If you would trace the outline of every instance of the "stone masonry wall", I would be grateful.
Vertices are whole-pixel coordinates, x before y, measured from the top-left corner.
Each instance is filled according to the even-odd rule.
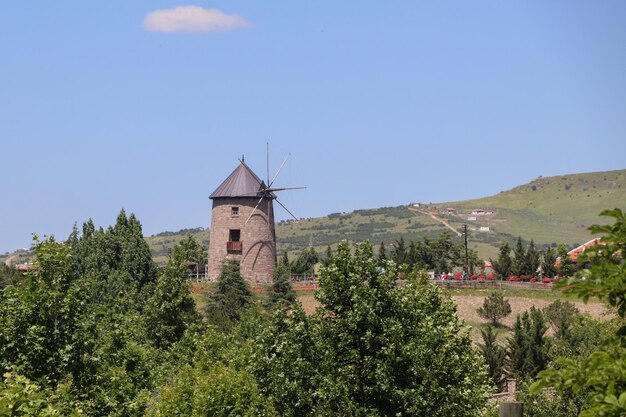
[[[273,205],[272,199],[263,199],[246,225],[245,223],[259,201],[258,197],[239,197],[235,198],[213,198],[213,204],[210,239],[208,255],[208,278],[213,279],[219,275],[222,260],[226,258],[236,259],[240,261],[242,274],[246,280],[253,282],[271,282],[271,274],[276,265],[276,250]],[[242,250],[241,254],[227,253],[227,247],[230,229],[240,229],[241,233]],[[232,216],[232,207],[238,207],[238,215]]]

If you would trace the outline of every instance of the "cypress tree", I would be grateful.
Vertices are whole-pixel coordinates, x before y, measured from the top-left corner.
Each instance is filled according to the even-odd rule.
[[[403,237],[402,237],[394,243],[394,247],[392,251],[392,260],[398,265],[403,265],[406,261],[407,255],[407,251]]]
[[[487,326],[485,329],[481,329],[481,334],[483,343],[478,345],[482,355],[488,368],[488,374],[492,385],[499,389],[503,383],[505,370],[504,369],[506,354],[506,350],[497,344],[496,339],[496,335],[491,326]]]
[[[514,275],[519,276],[524,275],[528,269],[527,264],[527,255],[521,238],[519,236],[515,247],[513,250],[514,257],[512,261],[511,271]]]
[[[377,256],[378,265],[382,267],[388,259],[387,257],[386,250],[384,242],[381,241],[378,252],[378,258]]]
[[[527,269],[525,273],[527,275],[532,275],[532,276],[536,275],[539,268],[541,264],[540,259],[540,255],[536,248],[533,240],[531,240],[526,254],[526,267]]]
[[[499,254],[497,260],[490,259],[494,270],[499,277],[504,278],[508,277],[511,273],[512,264],[512,260],[510,255],[511,249],[508,243],[504,242],[501,246],[499,250]]]

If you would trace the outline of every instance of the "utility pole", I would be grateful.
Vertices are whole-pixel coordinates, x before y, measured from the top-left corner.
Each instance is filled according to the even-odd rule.
[[[464,236],[465,256],[465,270],[469,275],[469,264],[468,251],[467,232],[467,224],[464,224]]]

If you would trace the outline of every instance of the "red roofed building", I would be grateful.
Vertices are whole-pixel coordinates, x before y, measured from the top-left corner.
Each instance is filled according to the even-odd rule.
[[[578,258],[584,251],[590,247],[595,245],[600,244],[600,238],[595,238],[583,244],[568,252],[568,255],[572,261],[577,262]]]

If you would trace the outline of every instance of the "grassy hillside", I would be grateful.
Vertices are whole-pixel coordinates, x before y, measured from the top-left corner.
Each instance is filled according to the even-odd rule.
[[[464,224],[468,224],[470,245],[484,258],[494,257],[503,241],[513,242],[519,236],[526,240],[533,239],[539,245],[553,245],[561,242],[573,247],[590,239],[587,226],[604,221],[598,215],[603,209],[618,207],[626,209],[626,170],[538,178],[529,183],[492,196],[474,200],[442,203],[417,207],[409,206],[354,211],[350,213],[330,215],[326,217],[280,224],[276,229],[279,249],[291,251],[300,248],[312,241],[313,245],[321,249],[342,239],[357,241],[368,239],[377,245],[382,241],[390,243],[402,236],[406,239],[415,239],[424,236],[435,236],[448,229],[439,221],[445,221],[454,229],[461,231]],[[494,213],[485,215],[472,215],[472,210],[481,208]],[[447,208],[455,209],[449,214],[445,214]],[[488,227],[488,232],[479,230]]]
[[[618,207],[626,210],[626,170],[612,171],[537,178],[531,182],[493,196],[473,200],[441,203],[430,205],[389,207],[353,211],[349,213],[334,213],[324,217],[281,222],[276,225],[277,242],[279,254],[286,252],[292,254],[311,244],[320,252],[344,239],[355,242],[369,240],[377,246],[382,242],[390,244],[401,237],[408,239],[420,239],[425,236],[434,237],[449,229],[443,222],[453,229],[460,231],[465,223],[469,227],[469,244],[484,258],[495,257],[499,246],[505,241],[513,243],[518,235],[527,241],[533,239],[539,246],[564,243],[572,247],[591,239],[586,227],[604,220],[597,215],[604,209]],[[171,232],[165,232],[146,238],[157,262],[165,262],[170,249],[189,232],[207,246],[210,232],[202,228]],[[481,208],[494,213],[485,215],[471,215],[472,210]],[[23,261],[25,254],[21,254],[13,259]],[[0,256],[1,262],[14,254]],[[446,208],[454,208],[453,212],[444,214]],[[481,227],[490,229],[480,232]]]
[[[460,221],[466,221],[474,208],[494,209],[494,215],[476,216],[476,220],[468,223],[489,227],[493,232],[499,234],[520,235],[527,239],[532,239],[540,243],[562,242],[572,245],[585,242],[591,238],[587,229],[592,224],[604,221],[597,215],[604,209],[617,207],[626,208],[626,170],[613,171],[537,178],[529,183],[490,197],[466,201],[445,203],[446,206],[453,207],[460,212],[454,219]]]

